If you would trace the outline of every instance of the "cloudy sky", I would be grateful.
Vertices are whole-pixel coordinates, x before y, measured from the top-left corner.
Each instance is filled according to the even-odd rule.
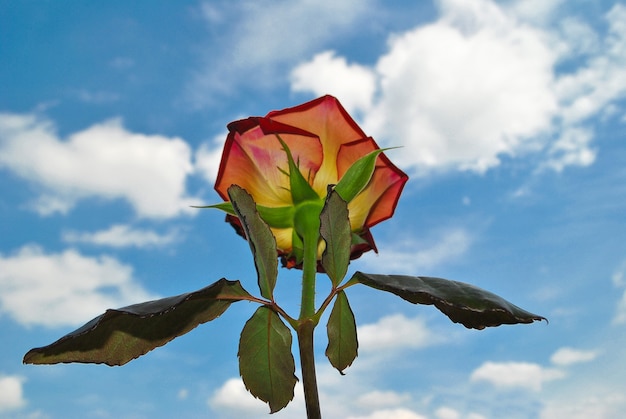
[[[267,417],[268,407],[245,392],[239,376],[236,355],[239,331],[256,306],[244,303],[233,305],[223,316],[125,366],[113,368],[91,365],[23,366],[21,360],[26,350],[52,342],[107,309],[199,289],[221,278],[240,279],[248,290],[256,292],[255,270],[246,243],[234,234],[218,211],[192,209],[191,205],[219,201],[213,187],[228,121],[296,105],[327,93],[335,95],[368,133],[385,147],[402,146],[387,155],[411,176],[393,219],[373,228],[379,251],[352,263],[351,271],[437,276],[477,284],[551,321],[474,331],[452,323],[431,306],[418,306],[362,286],[347,290],[358,323],[359,357],[342,377],[326,362],[324,326],[317,335],[318,376],[324,417],[362,419],[621,418],[626,407],[626,153],[626,2],[581,0],[437,0],[432,2],[367,0],[267,0],[238,2],[219,0],[176,2],[1,2],[0,7],[0,404],[0,416],[10,418],[70,418]],[[299,272],[282,271],[279,280],[277,301],[293,312],[298,312]],[[274,418],[302,418],[304,409],[300,385],[294,401]]]

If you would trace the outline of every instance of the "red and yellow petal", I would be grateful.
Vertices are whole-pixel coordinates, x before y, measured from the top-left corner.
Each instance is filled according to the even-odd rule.
[[[379,148],[375,141],[366,135],[335,98],[331,96],[325,96],[295,107],[271,112],[265,117],[253,117],[231,123],[215,187],[222,198],[228,200],[227,190],[233,183],[241,186],[250,193],[257,204],[268,207],[282,207],[294,205],[290,191],[289,168],[287,155],[278,137],[287,145],[301,173],[309,182],[321,199],[326,195],[328,185],[335,184],[358,159]],[[363,241],[351,247],[351,259],[355,259],[365,252],[377,249],[369,228],[393,215],[400,195],[408,177],[382,153],[377,158],[374,172],[368,184],[348,205],[351,228]],[[297,263],[293,241],[294,233],[292,228],[271,228],[277,242],[277,251],[286,267],[295,267]],[[237,218],[229,215],[226,219],[242,234],[241,226]]]
[[[367,137],[361,129],[345,110],[336,98],[329,96],[325,96],[296,107],[269,113],[268,118],[309,131],[318,135],[323,149],[323,161],[312,186],[320,196],[325,196],[327,184],[336,184],[340,177],[337,171],[337,157],[339,150],[343,144],[349,143]]]
[[[272,123],[264,118],[249,118],[229,124],[230,131],[225,146],[215,188],[223,199],[228,200],[227,189],[234,184],[241,186],[251,194],[257,204],[270,207],[288,206],[292,204],[289,188],[288,165],[286,154],[277,137],[277,133],[290,149],[304,176],[314,177],[322,162],[322,148],[318,138],[312,134],[296,128]]]

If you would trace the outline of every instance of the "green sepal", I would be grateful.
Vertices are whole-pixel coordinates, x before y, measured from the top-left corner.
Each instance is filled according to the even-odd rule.
[[[289,228],[293,227],[293,219],[295,211],[295,206],[273,207],[269,207],[256,204],[256,207],[261,217],[270,227],[277,228]],[[191,206],[194,208],[209,208],[222,210],[228,214],[236,216],[236,213],[231,202],[222,202],[222,203],[204,206]]]
[[[257,205],[257,209],[261,217],[270,227],[277,228],[292,228],[294,224],[295,206],[275,207],[268,207]]]
[[[232,206],[232,202],[221,202],[223,203],[209,205],[201,206],[191,206],[192,208],[205,209],[218,209],[223,211],[230,215],[236,215]]]
[[[377,158],[379,154],[388,149],[381,149],[373,151],[359,159],[350,166],[336,185],[335,189],[344,201],[351,202],[368,184],[374,172]]]
[[[241,333],[238,353],[240,374],[246,387],[252,395],[269,404],[271,413],[277,412],[286,406],[294,397],[294,390],[297,379],[295,375],[295,362],[291,351],[292,341],[292,335],[290,330],[281,320],[277,314],[266,306],[260,306],[246,323]]]
[[[290,191],[292,196],[292,200],[295,206],[296,205],[309,200],[318,200],[319,197],[307,180],[303,176],[294,160],[290,150],[286,144],[278,134],[277,137],[283,147],[288,159],[290,184]]]
[[[363,244],[367,244],[368,242],[359,235],[359,234],[352,232],[351,237],[351,243],[353,246]]]
[[[314,236],[319,236],[320,220],[320,214],[324,206],[324,200],[318,198],[315,200],[310,200],[299,204],[296,208],[294,219],[294,226],[295,230],[300,237],[304,238],[308,235]]]
[[[339,195],[336,191],[331,190],[327,196],[326,201],[320,216],[320,234],[326,244],[322,257],[321,263],[325,271],[330,278],[334,287],[337,287],[346,275],[350,259],[352,236],[348,214],[347,204]]]
[[[243,227],[253,255],[258,278],[258,284],[262,296],[273,301],[273,291],[277,280],[278,272],[277,247],[275,238],[272,233],[269,227],[260,216],[257,210],[253,199],[244,189],[237,185],[233,185],[228,188],[228,193],[234,208],[235,212]]]
[[[344,291],[340,291],[337,295],[327,324],[328,345],[325,353],[331,364],[335,368],[343,375],[343,370],[350,366],[358,354],[358,344],[356,323],[354,315],[351,309],[346,295]]]

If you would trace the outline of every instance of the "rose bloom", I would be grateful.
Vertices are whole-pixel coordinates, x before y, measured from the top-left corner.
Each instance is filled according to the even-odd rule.
[[[229,133],[225,145],[214,190],[226,201],[230,200],[227,191],[231,185],[236,184],[245,189],[259,206],[274,208],[294,206],[290,190],[288,158],[277,136],[281,138],[289,148],[300,171],[321,199],[325,198],[328,185],[336,184],[350,166],[360,158],[379,148],[373,139],[367,136],[348,114],[336,98],[328,95],[292,108],[271,112],[265,117],[251,117],[228,124]],[[351,230],[361,240],[353,240],[351,259],[357,258],[366,251],[377,250],[369,228],[391,217],[408,176],[381,153],[377,158],[374,172],[368,184],[348,205]],[[276,239],[278,253],[281,257],[284,266],[291,267],[298,265],[293,250],[293,220],[275,224],[266,219]],[[243,231],[237,217],[227,214],[227,221],[243,236]]]

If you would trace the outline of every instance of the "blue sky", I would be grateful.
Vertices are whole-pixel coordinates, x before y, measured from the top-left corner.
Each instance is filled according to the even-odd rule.
[[[348,293],[358,324],[360,355],[343,377],[330,367],[323,354],[326,344],[324,326],[317,334],[318,377],[324,417],[361,419],[620,418],[626,408],[626,177],[624,131],[626,120],[626,3],[582,0],[442,0],[431,2],[364,0],[285,1],[87,2],[0,2],[0,417],[53,418],[266,417],[269,408],[246,393],[238,376],[236,351],[240,329],[256,307],[246,303],[235,304],[223,316],[121,368],[90,365],[23,366],[20,359],[28,349],[50,343],[107,309],[199,289],[221,278],[240,279],[248,290],[256,292],[254,268],[246,243],[235,235],[217,211],[191,209],[189,205],[218,202],[213,187],[228,121],[296,105],[327,93],[336,96],[380,146],[403,146],[387,155],[411,176],[393,218],[372,229],[380,251],[352,262],[351,271],[437,276],[477,284],[551,321],[474,331],[452,323],[431,306],[413,306],[396,297],[364,287],[351,287]],[[277,300],[293,313],[298,309],[299,272],[280,272]],[[303,400],[300,393],[276,418],[303,418]]]

